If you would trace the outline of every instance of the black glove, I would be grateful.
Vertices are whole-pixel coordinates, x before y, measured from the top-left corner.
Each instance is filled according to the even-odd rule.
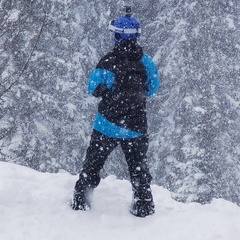
[[[102,97],[106,98],[110,96],[112,93],[111,89],[108,89],[106,85],[107,84],[99,84],[93,93],[93,96],[98,97]]]

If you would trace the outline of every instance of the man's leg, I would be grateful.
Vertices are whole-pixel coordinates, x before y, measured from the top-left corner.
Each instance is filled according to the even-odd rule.
[[[79,179],[76,183],[75,188],[72,206],[73,210],[86,210],[90,209],[90,195],[95,187],[97,187],[100,182],[100,176],[99,174],[107,158],[115,147],[117,146],[117,142],[113,139],[109,138],[94,130],[92,134],[90,144],[87,150],[86,157],[85,161],[83,163],[83,167],[79,175]]]
[[[146,155],[148,147],[148,137],[144,136],[142,137],[124,140],[121,143],[122,148],[126,157],[126,160],[128,165],[133,192],[133,200],[132,205],[130,211],[133,215],[137,216],[142,217],[153,214],[155,212],[154,208],[154,204],[151,190],[150,185],[152,178],[148,168],[147,159]]]

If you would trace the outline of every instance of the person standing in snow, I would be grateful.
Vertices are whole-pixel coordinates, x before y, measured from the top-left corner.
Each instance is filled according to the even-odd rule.
[[[109,24],[109,28],[114,34],[115,46],[111,52],[107,54],[100,60],[95,69],[90,75],[89,79],[88,90],[93,96],[101,98],[98,108],[98,112],[94,124],[90,142],[79,178],[75,186],[71,207],[75,210],[87,210],[91,209],[90,194],[100,183],[100,172],[107,158],[116,146],[120,145],[124,153],[128,166],[133,193],[133,199],[130,208],[130,213],[139,217],[144,217],[155,213],[153,197],[150,186],[152,178],[148,167],[146,154],[148,147],[147,122],[146,111],[146,98],[155,94],[160,86],[157,68],[151,57],[143,53],[143,49],[138,43],[141,33],[141,29],[139,21],[131,16],[131,9],[127,7],[127,15],[114,20]]]

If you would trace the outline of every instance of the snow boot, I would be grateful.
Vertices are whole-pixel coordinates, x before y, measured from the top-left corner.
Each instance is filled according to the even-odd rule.
[[[141,191],[134,190],[132,203],[130,207],[130,213],[135,216],[144,218],[145,217],[149,215],[151,215],[155,213],[155,207],[150,187],[145,188],[141,189]]]
[[[153,201],[139,200],[133,200],[133,201],[130,208],[130,213],[135,216],[137,217],[141,217],[143,218],[149,215],[151,215],[155,213],[155,208],[154,203]]]
[[[73,210],[81,210],[86,211],[91,209],[91,205],[90,200],[92,191],[88,190],[89,191],[76,191],[75,189],[73,196],[72,203],[71,201],[71,206]]]

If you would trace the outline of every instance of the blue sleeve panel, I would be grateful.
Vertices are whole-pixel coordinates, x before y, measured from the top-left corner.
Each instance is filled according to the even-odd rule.
[[[153,61],[151,57],[145,54],[144,55],[141,60],[145,67],[147,71],[147,80],[148,90],[146,93],[147,96],[152,96],[157,93],[158,89],[160,86],[160,81],[158,75],[158,71],[157,67]]]
[[[126,139],[139,137],[143,135],[143,134],[123,128],[109,121],[105,118],[99,113],[98,113],[96,118],[94,124],[93,128],[98,131],[107,136],[111,138],[126,138]]]
[[[107,88],[110,90],[114,82],[115,78],[115,74],[110,71],[103,69],[97,68],[90,74],[88,82],[88,90],[90,94],[94,94],[93,93],[100,83],[101,84],[106,84]]]

